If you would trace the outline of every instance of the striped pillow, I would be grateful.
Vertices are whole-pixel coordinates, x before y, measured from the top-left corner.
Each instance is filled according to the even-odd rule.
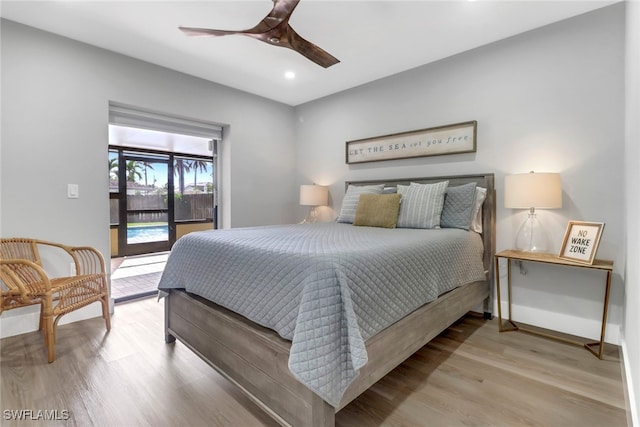
[[[346,193],[344,197],[340,213],[337,219],[337,222],[346,223],[353,223],[360,195],[363,194],[382,194],[385,185],[381,184],[380,185],[360,186],[349,185]]]
[[[421,184],[413,183],[409,186],[398,186],[398,192],[403,195],[398,220],[397,227],[406,228],[436,228],[440,226],[440,219],[444,204],[444,199],[449,181],[432,184]]]

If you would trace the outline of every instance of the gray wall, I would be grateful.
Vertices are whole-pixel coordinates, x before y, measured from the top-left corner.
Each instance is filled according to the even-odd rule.
[[[610,342],[619,343],[619,327],[622,321],[623,275],[625,263],[623,208],[624,202],[624,4],[620,4],[523,34],[428,65],[297,107],[297,166],[300,183],[314,182],[329,185],[334,209],[339,210],[346,180],[431,176],[480,172],[495,172],[497,188],[497,250],[512,248],[517,229],[526,216],[526,211],[504,209],[503,187],[504,175],[531,171],[558,172],[562,174],[564,207],[558,210],[540,211],[539,217],[553,239],[553,251],[559,251],[568,219],[606,222],[598,257],[615,260],[615,272],[607,338]],[[516,318],[525,322],[588,337],[599,337],[605,276],[596,272],[527,264],[528,274],[514,274],[514,301]],[[346,165],[344,159],[345,141],[459,122],[478,120],[478,148],[476,153],[351,165]]]
[[[92,245],[108,256],[109,252],[108,157],[108,102],[112,101],[171,114],[225,124],[226,135],[222,144],[223,174],[221,194],[223,201],[222,221],[225,227],[294,222],[293,210],[297,205],[297,189],[291,179],[294,172],[294,115],[291,107],[137,60],[4,20],[1,27],[2,68],[1,169],[0,175],[1,207],[0,231],[2,236],[29,236],[76,245]],[[1,334],[6,335],[12,329],[6,319],[22,314],[20,309],[3,314]],[[80,184],[80,199],[66,199],[67,183]],[[30,330],[38,327],[35,317],[28,321]]]
[[[631,392],[630,396],[636,400],[631,403],[634,416],[634,425],[640,425],[640,420],[638,412],[640,408],[640,331],[638,327],[640,323],[640,316],[639,312],[640,300],[640,226],[638,222],[640,209],[640,168],[640,113],[640,2],[626,2],[627,9],[626,26],[627,31],[626,60],[626,136],[625,153],[626,179],[625,183],[626,243],[625,306],[623,344],[624,357],[628,360],[627,381]]]

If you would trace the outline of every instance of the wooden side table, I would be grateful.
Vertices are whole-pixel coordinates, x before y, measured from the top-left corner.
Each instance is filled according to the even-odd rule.
[[[495,255],[495,265],[498,303],[499,331],[502,332],[518,330],[534,334],[580,346],[583,346],[601,360],[604,348],[604,341],[606,329],[606,323],[613,267],[613,261],[603,260],[596,260],[591,264],[586,264],[562,259],[555,255],[543,253],[536,253],[512,250],[505,250]],[[605,271],[606,273],[606,284],[604,296],[604,303],[602,319],[600,342],[585,343],[523,327],[520,326],[513,321],[512,316],[511,281],[511,260],[536,262]],[[508,320],[503,323],[502,316],[499,264],[500,257],[507,260],[508,311]],[[598,347],[597,352],[593,347]]]

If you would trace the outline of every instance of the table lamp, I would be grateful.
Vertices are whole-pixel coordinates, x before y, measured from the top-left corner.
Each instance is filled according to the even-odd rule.
[[[328,187],[312,184],[314,185],[300,185],[300,205],[307,206],[311,206],[310,211],[306,218],[301,222],[304,223],[317,222],[317,206],[324,206],[328,204]]]
[[[531,252],[547,252],[549,248],[549,241],[546,233],[539,223],[536,217],[535,209],[554,209],[562,207],[562,190],[560,174],[556,173],[536,173],[532,172],[505,176],[505,207],[515,209],[529,209],[528,218],[520,227],[516,236],[516,249]]]

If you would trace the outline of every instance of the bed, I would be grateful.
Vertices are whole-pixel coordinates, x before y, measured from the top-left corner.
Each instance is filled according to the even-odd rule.
[[[239,388],[281,424],[297,426],[332,426],[337,412],[433,338],[470,310],[482,310],[488,318],[492,308],[490,285],[493,281],[492,258],[495,252],[495,202],[493,174],[397,180],[347,182],[347,186],[367,186],[382,184],[386,191],[412,182],[425,184],[449,181],[449,188],[471,183],[487,189],[482,211],[482,234],[460,230],[387,230],[336,223],[275,226],[200,233],[176,243],[158,288],[165,294],[165,335],[167,343],[179,340]],[[446,255],[470,252],[481,259],[479,268],[462,261],[459,267],[440,269],[428,264],[443,250],[423,248],[426,238],[447,243]],[[416,292],[422,281],[414,278],[431,275],[437,290]],[[373,296],[378,295],[384,300],[393,300],[383,306]],[[381,239],[385,242],[380,249],[373,243]],[[209,282],[222,282],[225,286],[211,286]],[[268,279],[271,283],[268,289],[261,284]],[[445,243],[435,243],[436,249]]]

